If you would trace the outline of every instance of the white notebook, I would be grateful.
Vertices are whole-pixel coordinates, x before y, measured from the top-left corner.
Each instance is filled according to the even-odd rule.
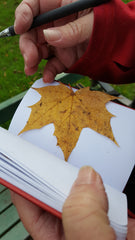
[[[57,145],[57,138],[53,135],[54,129],[54,125],[50,124],[40,129],[31,130],[22,134],[18,137],[12,135],[12,134],[17,135],[24,127],[29,117],[31,110],[28,106],[35,104],[41,97],[37,91],[31,88],[27,93],[20,104],[13,118],[8,133],[6,130],[0,129],[0,152],[2,153],[0,159],[0,177],[2,183],[2,179],[10,184],[8,186],[18,192],[18,188],[21,189],[20,193],[32,201],[47,209],[58,216],[62,209],[63,204],[77,175],[79,168],[85,165],[89,165],[99,172],[104,182],[109,202],[109,209],[108,214],[111,224],[117,235],[117,239],[125,239],[127,230],[127,203],[126,196],[122,192],[127,182],[134,165],[135,157],[135,150],[134,146],[135,138],[135,128],[134,124],[135,120],[135,111],[131,109],[112,102],[109,102],[106,106],[109,112],[116,116],[111,119],[111,124],[114,136],[119,145],[119,148],[116,144],[106,137],[88,128],[83,129],[76,146],[70,155],[68,162],[65,162],[62,150]],[[48,86],[40,79],[34,83],[33,87],[38,88]],[[42,189],[38,189],[40,185]],[[54,85],[59,84],[55,82]]]

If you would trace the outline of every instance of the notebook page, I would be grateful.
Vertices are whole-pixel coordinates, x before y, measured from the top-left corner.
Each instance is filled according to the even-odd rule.
[[[91,129],[86,128],[82,130],[79,139],[75,148],[72,152],[69,158],[68,162],[80,168],[84,165],[90,165],[97,171],[102,175],[103,181],[117,189],[121,191],[123,190],[127,182],[134,165],[135,147],[134,149],[135,135],[135,111],[111,102],[106,106],[109,111],[116,116],[111,119],[111,124],[115,138],[119,145],[119,147],[109,139],[99,134]],[[56,156],[61,159],[65,159],[61,150],[57,145],[57,138],[53,135],[54,131],[54,124],[50,124],[42,128],[29,131],[22,134],[21,137],[48,151]],[[42,97],[34,89],[30,89],[22,101],[14,116],[9,130],[14,133],[17,134],[22,130],[25,125],[27,121],[31,111],[28,107],[29,106],[37,102]],[[48,86],[48,84],[43,83],[42,78],[34,83],[33,87],[37,88],[41,87]],[[50,85],[55,85],[58,83],[54,83]]]
[[[17,171],[15,175],[11,175],[11,168],[10,159],[13,159],[21,168],[21,166],[29,172],[30,172],[38,178],[45,184],[48,184],[48,187],[52,187],[52,191],[57,192],[63,193],[63,202],[55,205],[55,193],[54,195],[54,199],[47,197],[48,203],[51,207],[56,208],[57,205],[57,211],[62,211],[62,207],[65,200],[68,195],[72,185],[76,178],[78,173],[79,169],[67,163],[62,160],[57,158],[51,154],[39,148],[24,140],[20,137],[15,136],[8,132],[7,130],[0,128],[0,151],[6,156],[8,161],[9,161],[9,165],[4,165],[5,169],[6,167],[7,179],[6,176],[5,171],[2,170],[2,161],[0,161],[0,176],[9,181],[16,186],[18,186],[19,181],[21,189],[25,191],[27,189],[27,192],[34,196],[34,197],[38,198],[39,194],[37,190],[37,196],[33,191],[32,185],[28,185],[28,189],[26,183],[28,182],[25,178],[25,172],[24,175],[24,183],[21,178],[23,177],[19,178],[19,171],[17,176]],[[108,214],[110,221],[112,225],[117,231],[119,235],[126,233],[127,215],[127,208],[125,195],[105,185],[106,190],[109,202],[109,210]],[[41,201],[45,201],[43,200],[46,199],[41,191]]]

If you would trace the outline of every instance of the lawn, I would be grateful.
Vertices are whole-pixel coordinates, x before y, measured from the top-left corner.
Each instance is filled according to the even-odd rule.
[[[1,56],[0,65],[0,102],[1,102],[29,88],[34,81],[42,76],[43,67],[45,63],[44,62],[40,64],[38,71],[36,74],[30,77],[27,77],[24,72],[24,65],[22,56],[21,56],[18,44],[19,37],[17,36],[10,38],[0,39],[0,58]],[[14,12],[16,8],[21,1],[22,0],[6,0],[0,2],[0,31],[1,31],[5,28],[13,24],[14,20]],[[129,85],[115,86],[114,86],[118,91],[126,96],[131,99],[133,99],[135,95],[135,84],[127,84]]]
[[[38,71],[37,74],[36,74],[31,77],[27,77],[24,73],[24,64],[23,59],[20,52],[18,42],[19,38],[20,37],[16,36],[11,38],[6,38],[0,39],[0,92],[0,102],[1,102],[29,88],[33,82],[34,81],[42,76],[42,67],[40,66]],[[16,8],[21,1],[19,0],[6,0],[0,2],[0,31],[1,31],[5,28],[13,24],[14,20],[14,12]]]

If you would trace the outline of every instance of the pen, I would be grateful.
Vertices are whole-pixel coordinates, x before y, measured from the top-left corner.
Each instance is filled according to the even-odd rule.
[[[46,24],[50,22],[67,16],[78,12],[84,10],[88,8],[95,7],[101,4],[105,3],[110,0],[79,0],[77,1],[72,3],[52,10],[42,14],[34,18],[33,22],[30,29],[38,27],[44,24]],[[1,32],[0,33],[0,38],[13,36],[16,35],[14,28],[14,26],[11,26],[5,29]]]

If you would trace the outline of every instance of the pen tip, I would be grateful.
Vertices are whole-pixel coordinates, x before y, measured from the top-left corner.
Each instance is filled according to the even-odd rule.
[[[0,32],[0,38],[2,38],[10,36],[8,27],[7,29],[4,30]]]

